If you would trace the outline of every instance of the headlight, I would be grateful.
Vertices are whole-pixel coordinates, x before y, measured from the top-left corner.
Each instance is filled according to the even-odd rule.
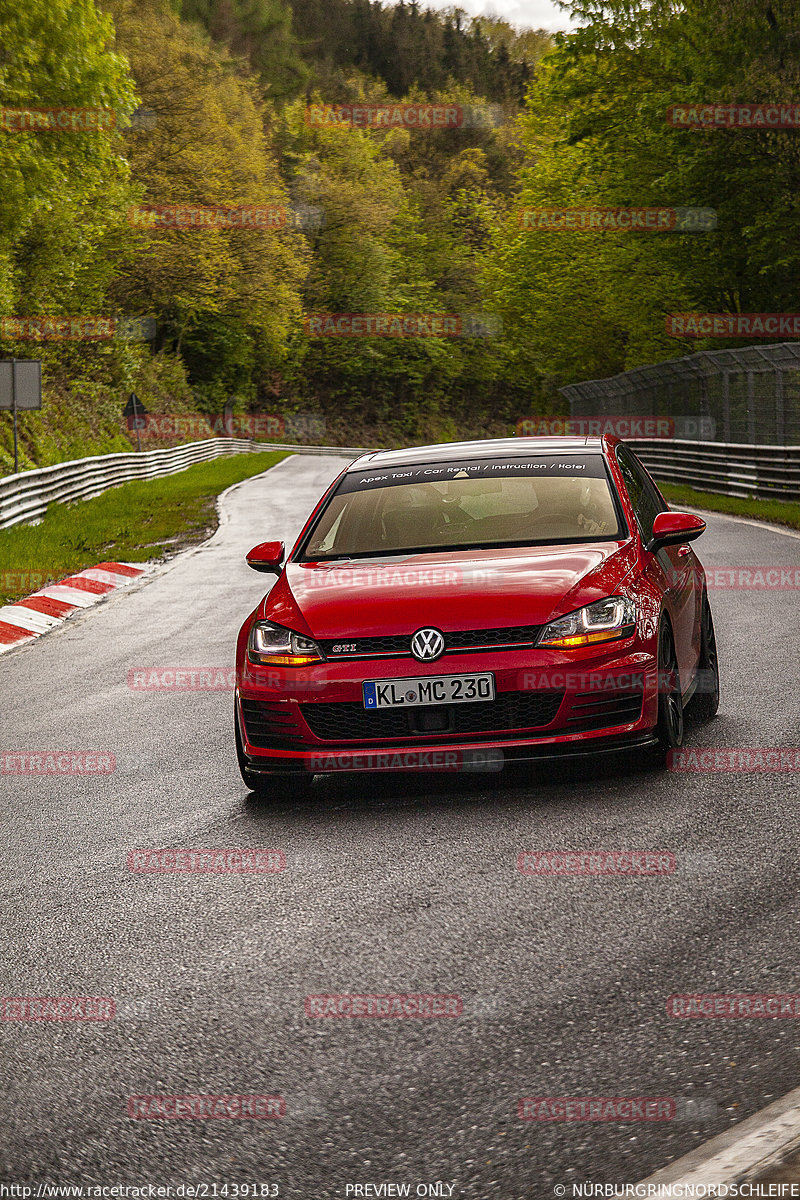
[[[583,646],[630,637],[635,632],[637,617],[636,606],[627,598],[616,596],[601,600],[555,620],[543,628],[537,645],[567,648]]]
[[[303,666],[316,662],[322,661],[322,655],[316,643],[312,640],[268,621],[254,622],[248,640],[248,657],[250,662],[268,665]]]

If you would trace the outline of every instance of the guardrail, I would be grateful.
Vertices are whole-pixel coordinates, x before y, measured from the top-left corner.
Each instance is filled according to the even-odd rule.
[[[167,449],[140,452],[125,452],[79,459],[0,478],[0,529],[33,521],[44,516],[49,503],[91,498],[116,485],[133,480],[157,478],[178,472],[197,462],[207,461],[220,456],[249,451],[255,447],[249,440],[218,438]]]
[[[50,503],[92,498],[119,484],[138,479],[153,479],[179,472],[194,464],[231,454],[273,450],[354,458],[370,451],[364,448],[302,445],[227,438],[216,438],[167,449],[89,457],[0,478],[0,529],[42,518]],[[643,461],[658,480],[686,484],[699,490],[737,497],[753,496],[764,499],[800,500],[800,446],[752,446],[739,443],[715,443],[654,439],[631,439]]]
[[[740,443],[704,443],[691,441],[635,439],[632,444],[654,477],[664,482],[685,484],[699,490],[735,497],[756,497],[761,499],[800,500],[800,446],[747,445]]]
[[[50,503],[92,498],[117,485],[134,480],[154,479],[182,471],[193,464],[232,454],[272,450],[357,457],[368,451],[358,448],[325,447],[259,442],[246,439],[214,438],[166,449],[138,452],[124,452],[73,460],[0,478],[0,529],[34,521],[44,516]]]

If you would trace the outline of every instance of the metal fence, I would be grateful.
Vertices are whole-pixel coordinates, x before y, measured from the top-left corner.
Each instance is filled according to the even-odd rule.
[[[0,529],[37,520],[44,516],[50,502],[67,502],[94,497],[119,484],[134,480],[154,479],[182,471],[193,464],[232,454],[273,450],[342,456],[354,458],[365,452],[361,449],[258,442],[247,439],[216,438],[171,448],[140,452],[126,452],[74,460],[0,478]]]
[[[710,442],[764,446],[800,446],[800,343],[790,342],[773,345],[704,352],[635,369],[607,378],[561,387],[560,392],[569,401],[571,417],[654,416],[672,418],[678,426],[702,418],[702,429]]]

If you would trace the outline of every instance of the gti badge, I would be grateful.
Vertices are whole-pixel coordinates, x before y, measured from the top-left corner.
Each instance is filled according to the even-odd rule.
[[[444,652],[445,646],[444,635],[436,628],[424,628],[417,631],[411,638],[411,651],[414,657],[420,661],[431,661],[436,659]]]

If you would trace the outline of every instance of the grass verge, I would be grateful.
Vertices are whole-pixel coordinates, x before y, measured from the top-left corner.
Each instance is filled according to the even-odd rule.
[[[143,562],[203,541],[217,526],[216,497],[229,486],[266,470],[287,455],[274,451],[230,456],[196,464],[179,473],[156,480],[131,482],[117,486],[94,499],[50,506],[44,519],[37,525],[21,525],[0,531],[0,602],[6,603],[23,597],[53,581],[103,561]]]
[[[800,530],[800,503],[787,501],[754,499],[741,499],[696,490],[686,486],[659,482],[659,487],[670,504],[681,504],[736,516],[741,516],[783,525]]]

